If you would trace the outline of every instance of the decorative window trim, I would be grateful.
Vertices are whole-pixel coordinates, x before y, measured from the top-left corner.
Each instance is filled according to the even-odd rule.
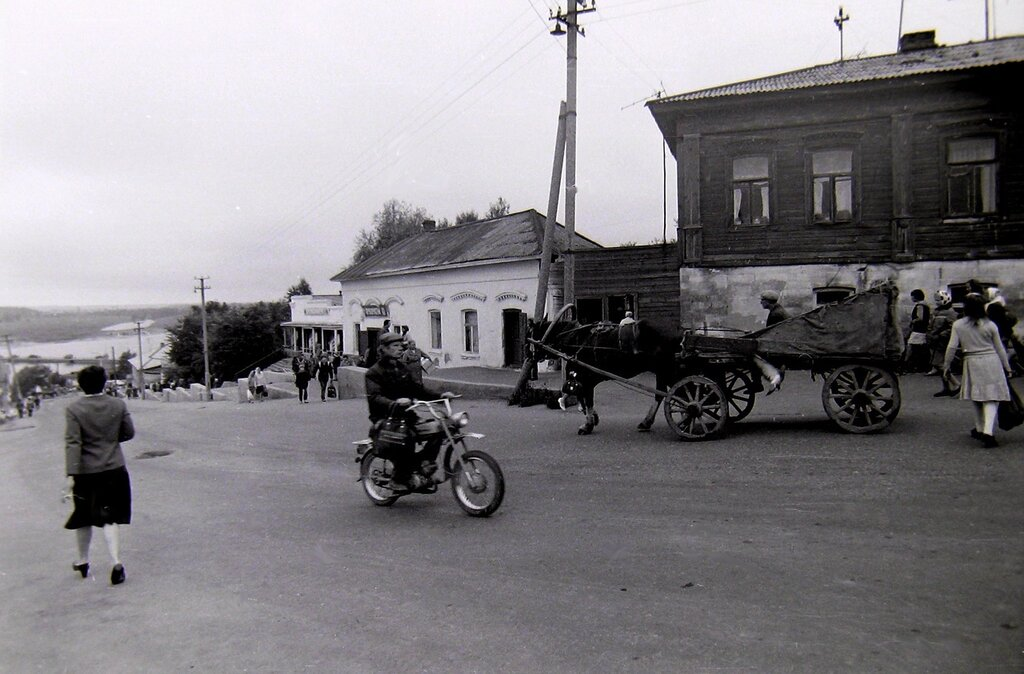
[[[976,133],[962,133],[946,135],[941,142],[941,149],[944,195],[942,210],[944,222],[962,221],[967,224],[974,222],[982,222],[997,215],[1000,209],[1000,166],[1004,148],[1000,134],[985,131]],[[962,180],[966,170],[973,179],[978,177],[976,172],[987,168],[988,180],[991,184],[991,194],[987,199],[979,192],[969,191],[974,201],[981,201],[975,209],[952,210],[951,200],[953,196],[953,171],[959,172]],[[993,146],[993,158],[984,160],[975,160],[949,161],[950,146],[955,142],[981,142],[990,141]],[[984,201],[991,201],[988,209],[984,208]]]
[[[482,302],[486,302],[487,296],[474,290],[464,290],[451,296],[452,301],[460,301],[464,299],[475,299]]]
[[[444,303],[444,297],[435,293],[431,294],[425,295],[422,299],[422,303],[432,303],[430,302],[439,303]]]
[[[392,304],[397,304],[404,307],[404,301],[399,297],[395,296],[391,296],[382,304],[389,307]]]
[[[808,223],[817,226],[828,226],[858,224],[861,220],[861,204],[860,149],[857,145],[841,143],[843,134],[838,134],[839,142],[825,146],[809,146],[805,152],[805,175],[806,203]],[[832,211],[836,210],[834,201],[837,178],[848,179],[850,184],[850,211],[848,217],[839,217],[839,212],[830,213],[824,218],[815,218],[815,185],[817,180],[826,179],[829,187]],[[816,154],[848,152],[850,156],[850,169],[848,173],[832,172],[815,173],[813,163]]]
[[[773,186],[775,170],[774,164],[775,160],[774,152],[768,151],[759,152],[749,151],[742,153],[736,153],[731,159],[729,169],[731,177],[728,198],[733,215],[729,220],[730,229],[748,230],[755,228],[763,228],[771,225],[775,210],[773,201],[775,197]],[[762,222],[754,222],[755,218],[749,213],[750,222],[737,222],[735,214],[737,206],[735,194],[738,186],[746,188],[751,195],[762,183],[767,190],[767,205],[768,215]],[[766,160],[765,175],[758,177],[747,177],[737,179],[735,172],[736,162],[745,159],[762,159]]]
[[[510,300],[517,300],[521,302],[526,302],[528,298],[528,294],[516,291],[507,291],[498,294],[494,299],[498,302],[502,302]]]

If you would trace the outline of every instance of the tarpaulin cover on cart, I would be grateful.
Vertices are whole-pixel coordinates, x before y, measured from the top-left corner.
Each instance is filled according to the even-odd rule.
[[[757,339],[757,352],[768,357],[775,355],[782,357],[841,357],[898,360],[903,352],[903,342],[895,314],[895,302],[898,291],[894,285],[887,283],[782,321],[770,327],[749,333],[744,337]]]

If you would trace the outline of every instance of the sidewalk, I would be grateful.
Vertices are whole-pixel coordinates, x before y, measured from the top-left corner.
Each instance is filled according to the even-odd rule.
[[[456,368],[439,368],[424,377],[424,384],[436,387],[449,385],[455,388],[468,386],[478,393],[482,393],[491,388],[496,395],[486,397],[509,397],[520,377],[520,370],[508,368],[458,367]],[[529,382],[532,388],[547,388],[559,391],[562,383],[562,372],[540,372],[537,380]]]

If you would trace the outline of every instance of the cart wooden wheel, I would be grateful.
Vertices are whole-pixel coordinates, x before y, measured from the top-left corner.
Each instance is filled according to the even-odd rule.
[[[728,419],[728,399],[723,389],[713,379],[700,375],[692,375],[684,378],[674,385],[665,401],[665,416],[669,426],[684,440],[701,440],[710,439],[722,434]]]
[[[730,370],[725,373],[724,380],[724,390],[728,399],[728,411],[730,421],[739,421],[746,417],[754,407],[755,395],[753,388],[753,380],[750,374],[744,370]]]
[[[823,385],[822,400],[825,411],[829,418],[845,431],[853,433],[868,433],[886,428],[897,416],[901,405],[901,396],[898,381],[892,373],[877,366],[857,364],[839,366],[829,373]]]

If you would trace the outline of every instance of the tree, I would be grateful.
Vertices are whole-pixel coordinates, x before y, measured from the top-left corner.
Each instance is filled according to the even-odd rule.
[[[302,296],[314,294],[311,287],[304,277],[300,277],[299,282],[290,287],[286,292],[285,301],[289,301],[292,297],[297,295]]]
[[[422,222],[430,218],[425,209],[419,207],[415,208],[403,202],[393,199],[386,202],[380,211],[374,215],[372,229],[362,229],[357,237],[356,248],[353,258],[353,264],[366,259],[376,253],[392,246],[402,240],[422,231]]]
[[[255,366],[264,367],[282,358],[283,337],[279,325],[289,319],[289,305],[283,301],[237,305],[207,302],[207,327],[211,378],[227,381],[243,377]],[[168,357],[174,365],[175,377],[202,382],[204,375],[201,317],[199,306],[195,306],[169,330],[169,342]]]
[[[202,382],[204,375],[201,310],[199,306],[192,306],[189,312],[180,318],[176,325],[168,328],[168,358],[176,367],[176,379],[181,378]],[[208,337],[211,353],[213,349],[212,328],[220,315],[228,310],[228,304],[210,301],[206,304]]]
[[[456,225],[475,222],[481,219],[475,210],[469,210],[467,211],[463,211],[456,215],[455,222]]]
[[[49,388],[51,380],[54,374],[48,366],[40,365],[28,365],[18,370],[15,375],[14,380],[14,388],[17,390],[19,398],[23,399],[32,393],[37,385],[44,390]]]
[[[503,197],[499,196],[495,202],[491,203],[484,219],[488,219],[500,217],[508,215],[510,211],[510,205]]]
[[[110,375],[110,379],[128,379],[132,371],[132,360],[138,355],[129,350],[129,351],[122,352],[114,364],[114,368]]]

